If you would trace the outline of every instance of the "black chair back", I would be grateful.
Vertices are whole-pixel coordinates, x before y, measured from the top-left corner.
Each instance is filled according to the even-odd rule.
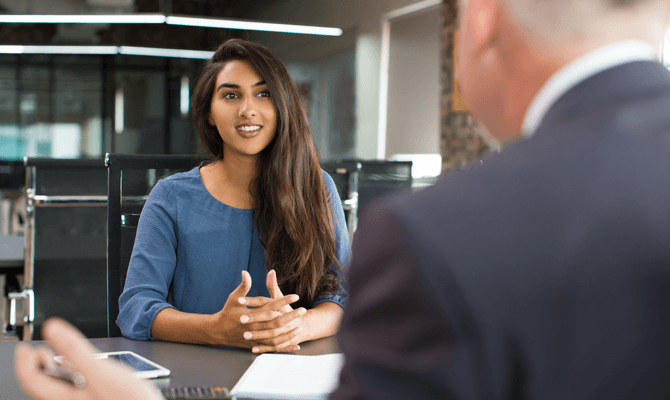
[[[121,336],[121,332],[116,323],[119,312],[119,305],[118,300],[124,288],[128,266],[130,261],[140,214],[150,192],[158,180],[175,173],[190,170],[204,160],[204,156],[184,155],[139,155],[107,154],[105,162],[107,166],[108,178],[107,248],[107,333],[109,337],[116,337]]]
[[[59,159],[25,158],[26,184],[28,203],[26,237],[26,257],[24,261],[24,288],[27,319],[23,333],[23,340],[41,339],[40,327],[47,318],[57,316],[67,319],[90,338],[105,337],[107,332],[106,311],[106,201],[106,169],[103,159]]]
[[[357,226],[358,215],[366,206],[378,199],[399,189],[411,187],[412,183],[412,161],[393,161],[359,160],[349,160],[322,162],[322,168],[331,175],[336,185],[342,202],[346,217],[350,238],[352,239]]]
[[[18,190],[24,186],[25,182],[25,166],[23,161],[12,161],[0,159],[0,190]]]
[[[412,161],[386,161],[366,160],[361,162],[361,171],[359,175],[358,189],[359,197],[359,210],[364,210],[366,206],[372,203],[376,200],[398,190],[411,187],[412,183]]]

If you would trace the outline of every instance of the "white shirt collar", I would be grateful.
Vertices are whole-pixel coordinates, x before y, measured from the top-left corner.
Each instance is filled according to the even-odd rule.
[[[654,48],[649,43],[638,41],[626,41],[598,49],[581,57],[562,68],[550,78],[536,95],[527,110],[523,121],[522,130],[524,136],[530,136],[536,131],[545,115],[553,105],[561,96],[581,82],[602,71],[628,62],[644,60],[656,60],[657,56]]]

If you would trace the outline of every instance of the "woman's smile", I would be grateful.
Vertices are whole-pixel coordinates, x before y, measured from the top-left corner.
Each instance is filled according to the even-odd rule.
[[[249,138],[253,137],[259,134],[262,127],[262,125],[250,125],[245,124],[241,125],[236,128],[240,133],[241,134],[246,137]]]

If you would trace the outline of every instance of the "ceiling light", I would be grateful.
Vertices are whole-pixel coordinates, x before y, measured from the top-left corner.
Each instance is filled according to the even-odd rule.
[[[23,53],[24,46],[16,45],[0,45],[0,53],[5,54],[19,54]]]
[[[100,15],[22,15],[0,14],[0,23],[78,23],[101,24],[161,24],[165,22],[167,16],[160,14],[122,14]]]
[[[213,56],[214,52],[210,51],[185,50],[173,49],[140,47],[126,46],[119,46],[119,54],[164,57],[184,58],[209,59]]]
[[[36,46],[27,45],[25,46],[21,46],[23,49],[22,53],[27,54],[94,54],[98,55],[103,54],[118,54],[117,46],[67,46],[45,45]]]
[[[125,14],[91,15],[23,15],[0,14],[0,23],[51,23],[74,24],[162,24],[218,28],[304,34],[332,36],[341,36],[343,32],[340,28],[275,23],[229,19],[207,18],[180,16],[168,16],[161,14]]]
[[[276,32],[307,34],[333,36],[342,36],[342,30],[338,28],[286,24],[249,21],[226,19],[204,18],[200,18],[176,16],[168,16],[165,22],[169,25],[177,25],[194,26],[216,28],[223,28],[245,30],[250,30]]]
[[[33,46],[11,45],[0,45],[0,54],[72,54],[95,55],[112,55],[119,54],[128,55],[149,56],[196,59],[208,59],[212,57],[214,53],[213,51],[203,51],[175,49],[123,46]]]

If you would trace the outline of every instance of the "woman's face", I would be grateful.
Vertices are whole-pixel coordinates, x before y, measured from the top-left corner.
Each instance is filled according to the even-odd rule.
[[[268,146],[275,136],[276,130],[276,111],[267,85],[249,63],[239,60],[232,60],[227,63],[217,76],[211,104],[209,124],[216,127],[223,141],[224,156],[233,153],[243,156],[255,156]]]

